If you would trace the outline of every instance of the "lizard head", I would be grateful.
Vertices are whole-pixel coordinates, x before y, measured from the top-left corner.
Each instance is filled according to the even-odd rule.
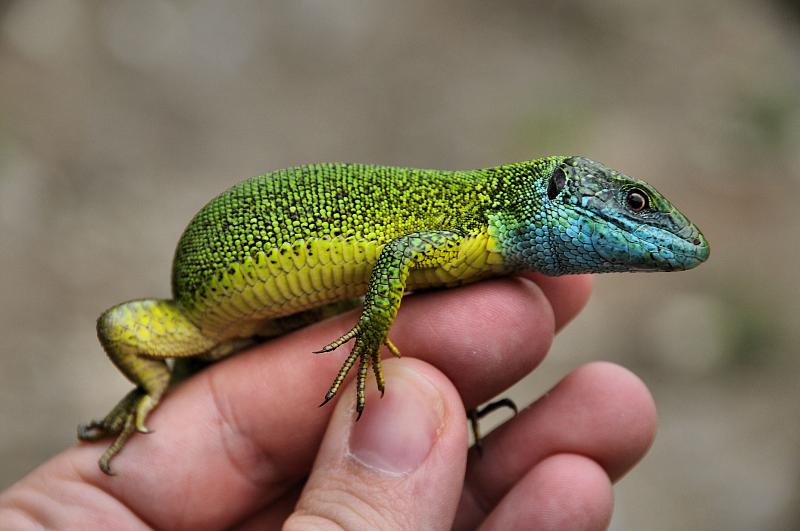
[[[648,184],[586,158],[576,157],[552,157],[548,166],[539,168],[534,195],[539,206],[536,214],[522,216],[530,222],[519,228],[517,242],[528,241],[515,247],[526,256],[517,255],[517,259],[547,274],[624,271],[670,271],[690,269],[705,261],[709,254],[708,242],[697,228],[661,194]]]

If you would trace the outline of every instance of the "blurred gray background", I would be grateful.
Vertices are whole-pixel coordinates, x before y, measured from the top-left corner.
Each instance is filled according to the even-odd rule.
[[[636,371],[653,390],[660,412],[660,432],[645,462],[619,484],[613,530],[800,529],[800,373],[797,281],[800,179],[800,8],[796,2],[746,0],[676,1],[637,0],[373,2],[307,0],[290,2],[136,1],[74,2],[30,0],[0,3],[0,489],[74,441],[75,424],[105,412],[129,387],[95,341],[94,320],[105,307],[133,297],[168,295],[171,254],[184,225],[207,200],[238,180],[272,169],[316,161],[354,161],[438,168],[481,167],[557,153],[581,153],[651,181],[702,227],[713,247],[710,261],[697,270],[678,274],[597,276],[595,296],[584,313],[557,340],[542,368],[510,392],[525,404],[573,368],[590,360],[611,359]]]

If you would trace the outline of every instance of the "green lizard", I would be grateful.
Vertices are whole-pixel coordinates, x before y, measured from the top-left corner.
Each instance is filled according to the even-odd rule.
[[[161,399],[172,378],[166,359],[219,359],[255,343],[261,338],[275,336],[362,303],[362,314],[352,329],[320,350],[326,353],[354,339],[353,347],[323,400],[333,399],[350,369],[358,360],[356,408],[360,417],[365,403],[365,383],[371,366],[380,392],[384,392],[380,347],[400,355],[387,336],[405,292],[423,288],[456,285],[527,269],[553,275],[591,272],[687,270],[707,259],[710,246],[697,228],[650,185],[585,158],[556,156],[480,170],[442,171],[349,164],[323,164],[295,167],[255,177],[232,187],[208,203],[190,223],[177,245],[172,272],[173,299],[136,299],[110,308],[99,317],[97,327],[99,341],[114,364],[136,385],[105,418],[78,427],[79,439],[94,440],[110,435],[118,436],[98,462],[102,470],[111,474],[109,463],[135,431],[147,432],[146,418]]]

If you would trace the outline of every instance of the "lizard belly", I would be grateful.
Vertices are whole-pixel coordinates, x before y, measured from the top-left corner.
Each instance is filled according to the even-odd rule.
[[[226,270],[217,272],[192,298],[187,313],[206,336],[220,341],[236,337],[249,337],[258,333],[269,320],[299,312],[343,299],[363,295],[366,291],[370,273],[382,246],[376,242],[335,239],[321,239],[308,241],[299,241],[266,251],[261,251],[239,263],[231,264]]]
[[[308,241],[299,241],[267,251],[261,251],[239,263],[231,264],[226,270],[217,272],[194,296],[186,313],[206,337],[220,341],[237,337],[250,337],[262,330],[268,321],[344,299],[361,296],[366,293],[371,271],[383,247],[381,243],[348,239],[320,239]],[[467,237],[454,249],[443,250],[416,264],[410,272],[406,286],[408,291],[433,287],[458,285],[507,272],[494,240],[487,232]]]

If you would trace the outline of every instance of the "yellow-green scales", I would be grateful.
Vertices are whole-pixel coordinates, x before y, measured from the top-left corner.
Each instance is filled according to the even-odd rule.
[[[341,299],[364,295],[372,268],[385,244],[400,236],[451,226],[451,230],[464,231],[465,237],[457,250],[442,250],[442,254],[459,252],[461,259],[442,267],[442,261],[430,256],[431,268],[416,268],[409,277],[410,288],[456,282],[485,272],[487,261],[501,267],[502,257],[491,258],[485,214],[492,192],[485,180],[467,172],[449,173],[358,165],[329,165],[298,167],[251,179],[228,190],[201,210],[190,224],[177,246],[172,279],[174,297],[189,319],[198,326],[203,334],[218,340],[252,335],[262,329],[265,319],[279,317]]]
[[[582,157],[552,157],[480,170],[458,171],[425,170],[352,164],[318,164],[282,170],[243,181],[209,202],[192,220],[177,245],[172,274],[173,299],[129,301],[107,310],[98,321],[98,336],[109,357],[136,386],[104,419],[79,427],[79,437],[90,440],[119,433],[99,464],[108,473],[110,461],[135,430],[146,431],[145,419],[169,385],[170,372],[165,359],[195,357],[212,360],[235,352],[263,337],[271,337],[360,303],[357,297],[364,296],[362,316],[351,331],[322,349],[327,352],[355,337],[355,345],[325,398],[332,399],[355,360],[359,360],[357,410],[363,410],[365,377],[372,366],[381,391],[380,348],[383,343],[396,353],[387,335],[404,293],[418,288],[455,285],[527,268],[550,274],[631,270],[670,270],[690,268],[707,258],[708,246],[697,229],[650,186]]]

